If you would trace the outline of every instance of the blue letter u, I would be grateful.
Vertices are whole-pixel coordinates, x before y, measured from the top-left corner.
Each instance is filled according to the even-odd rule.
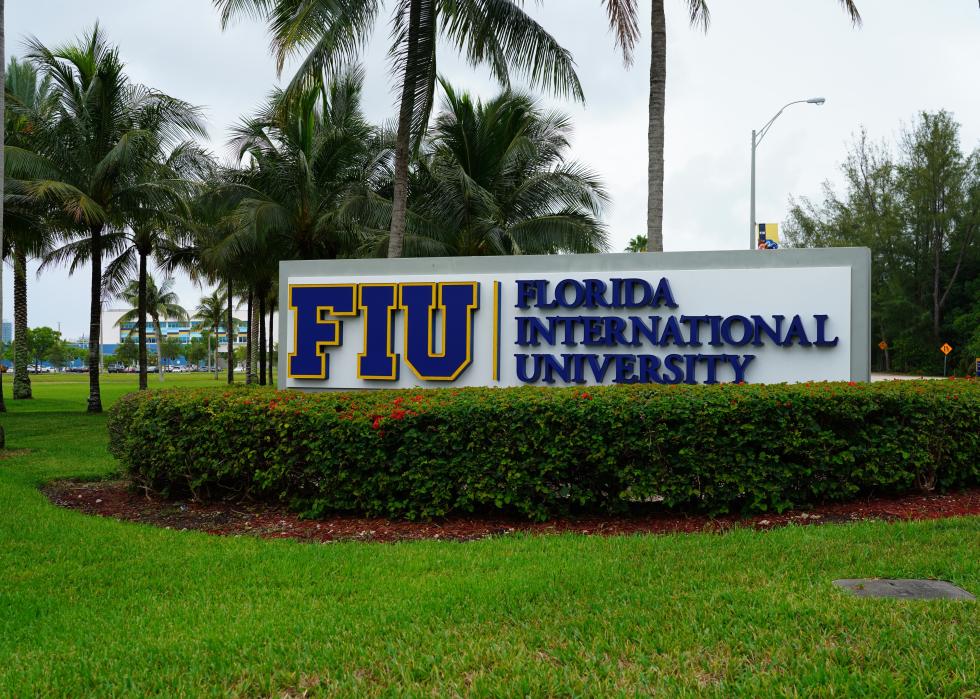
[[[473,320],[475,311],[479,305],[479,283],[475,282],[401,283],[399,305],[405,315],[405,361],[419,379],[437,381],[452,381],[458,378],[472,360]],[[435,315],[438,310],[442,316],[441,330],[442,352],[437,352],[435,346],[436,334],[436,322]]]

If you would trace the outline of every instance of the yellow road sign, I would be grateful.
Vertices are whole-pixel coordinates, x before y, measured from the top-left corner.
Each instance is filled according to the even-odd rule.
[[[949,343],[945,343],[940,347],[940,351],[944,353],[944,355],[948,355],[953,349],[953,348]]]
[[[879,349],[883,350],[887,350],[888,348],[888,344],[884,341],[883,341],[878,344]]]

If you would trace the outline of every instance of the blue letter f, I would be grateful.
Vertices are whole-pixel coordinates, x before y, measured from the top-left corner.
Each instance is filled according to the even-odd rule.
[[[325,316],[353,316],[357,315],[355,283],[334,285],[290,285],[289,290],[289,307],[293,314],[293,352],[288,355],[288,377],[303,379],[328,379],[328,366],[327,347],[342,345],[342,320],[327,320]]]

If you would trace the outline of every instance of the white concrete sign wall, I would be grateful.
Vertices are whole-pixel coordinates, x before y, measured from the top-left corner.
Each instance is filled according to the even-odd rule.
[[[869,296],[870,255],[866,249],[835,249],[688,253],[283,262],[280,269],[280,387],[318,390],[457,386],[580,385],[648,383],[791,382],[811,380],[869,380]]]

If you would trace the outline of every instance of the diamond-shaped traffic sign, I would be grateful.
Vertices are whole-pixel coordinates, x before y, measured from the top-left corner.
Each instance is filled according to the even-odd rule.
[[[949,343],[945,343],[940,347],[940,351],[944,353],[944,355],[948,355],[953,349],[953,348]]]
[[[878,345],[879,349],[884,351],[888,349],[888,345],[885,341],[881,341]]]

